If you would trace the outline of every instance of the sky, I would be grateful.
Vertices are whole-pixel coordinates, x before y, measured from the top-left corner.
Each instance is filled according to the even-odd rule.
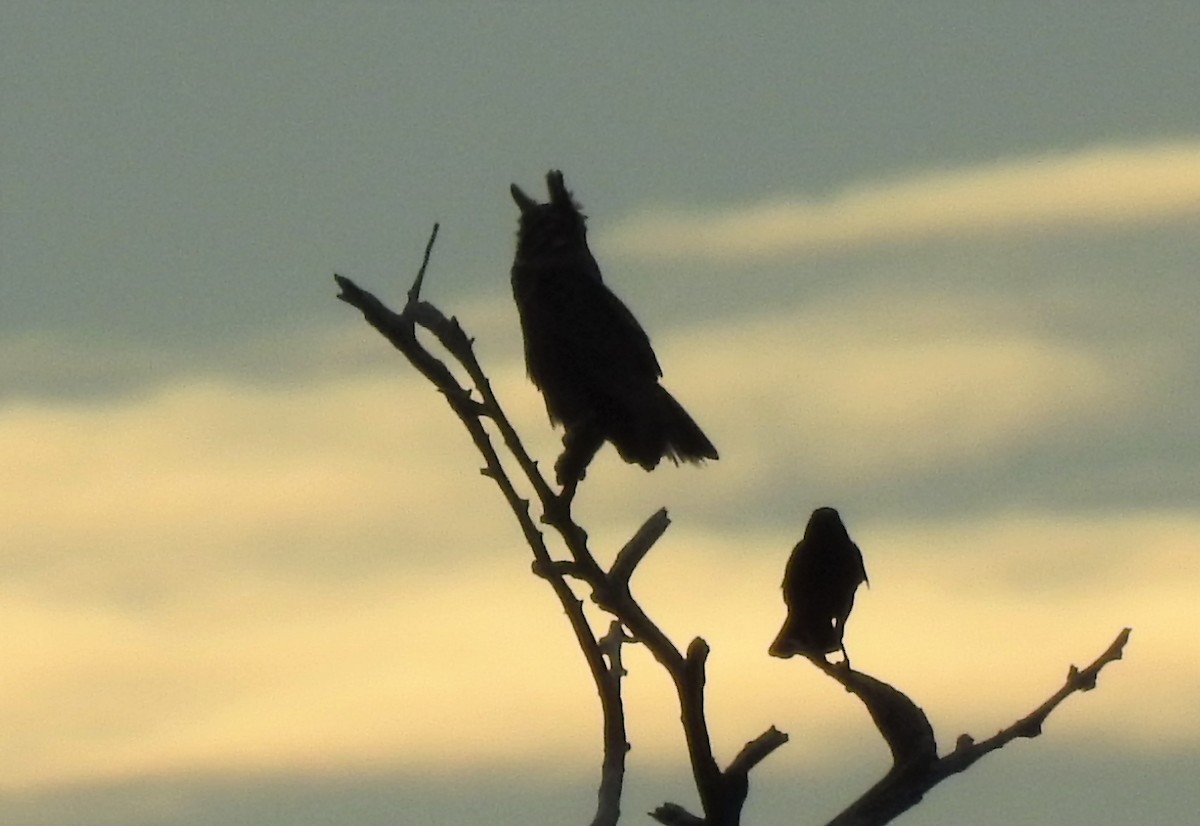
[[[1183,822],[1200,807],[1200,646],[1195,621],[1200,582],[1200,327],[1200,6],[1190,3],[663,4],[602,8],[597,4],[0,2],[0,577],[0,821],[14,826],[263,824],[544,824],[590,820],[600,753],[598,704],[555,598],[529,571],[529,550],[447,405],[335,292],[335,271],[399,306],[435,220],[442,223],[423,294],[463,323],[527,447],[549,467],[559,442],[525,373],[508,278],[517,213],[508,185],[541,195],[547,169],[562,169],[589,217],[591,245],[609,283],[649,330],[669,387],[720,449],[718,463],[644,473],[602,450],[575,503],[603,561],[663,505],[673,524],[634,577],[634,594],[680,647],[698,634],[710,642],[708,720],[721,762],[772,724],[792,738],[753,773],[746,824],[824,823],[887,770],[887,752],[861,706],[808,664],[765,655],[784,613],[778,580],[812,508],[835,505],[863,551],[872,586],[861,592],[846,637],[856,667],[903,690],[928,713],[945,751],[963,731],[982,739],[1030,711],[1131,626],[1125,658],[1104,670],[1096,691],[1069,698],[1035,741],[1018,741],[937,788],[901,821],[910,825]],[[669,799],[697,808],[667,679],[636,645],[625,650],[630,741],[625,823]]]

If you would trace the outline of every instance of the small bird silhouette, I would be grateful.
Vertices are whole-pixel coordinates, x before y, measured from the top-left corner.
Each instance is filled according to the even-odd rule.
[[[868,582],[860,549],[850,538],[837,511],[831,507],[820,507],[813,511],[802,538],[793,549],[786,566],[782,587],[788,613],[782,628],[769,649],[770,656],[787,658],[797,654],[823,656],[840,649],[848,667],[849,661],[843,641],[845,624],[853,606],[855,592],[860,583]]]
[[[550,171],[546,176],[550,203],[537,203],[513,183],[510,193],[521,211],[511,281],[523,335],[527,374],[543,394],[551,422],[564,425],[563,452],[555,463],[556,478],[568,498],[586,472],[587,466],[605,441],[611,442],[623,460],[651,471],[665,455],[675,463],[719,458],[714,446],[674,397],[659,382],[662,372],[647,335],[625,304],[603,282],[600,270],[587,245],[585,218],[567,189],[560,171]]]

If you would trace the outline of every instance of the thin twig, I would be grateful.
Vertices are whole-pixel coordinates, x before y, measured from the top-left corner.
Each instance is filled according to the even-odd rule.
[[[947,775],[962,771],[983,756],[1006,745],[1016,738],[1032,738],[1040,735],[1045,721],[1058,705],[1073,693],[1089,691],[1095,688],[1099,673],[1104,666],[1123,657],[1123,650],[1129,639],[1132,628],[1125,628],[1117,636],[1107,649],[1082,671],[1071,665],[1063,686],[1032,712],[986,740],[976,743],[967,734],[959,735],[955,750],[940,761],[940,770]]]
[[[435,222],[425,248],[423,258],[417,274],[412,285],[407,293],[408,305],[416,304],[419,299],[421,289],[431,256],[431,252],[437,237],[440,228],[440,224]]]

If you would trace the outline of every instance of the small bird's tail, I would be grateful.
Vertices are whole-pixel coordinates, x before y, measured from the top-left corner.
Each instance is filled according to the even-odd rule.
[[[796,654],[810,654],[823,655],[837,651],[842,648],[841,635],[828,620],[814,620],[792,612],[785,621],[780,631],[768,650],[770,657],[789,658]]]

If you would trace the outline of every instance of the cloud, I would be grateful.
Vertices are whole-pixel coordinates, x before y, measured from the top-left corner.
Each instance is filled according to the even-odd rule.
[[[0,404],[15,404],[24,399],[107,399],[149,392],[181,375],[210,380],[234,378],[267,386],[316,375],[326,377],[352,375],[396,364],[396,355],[364,333],[361,325],[344,324],[267,329],[252,335],[213,336],[198,340],[155,341],[92,336],[76,331],[34,332],[0,339]]]
[[[1101,678],[1102,691],[1079,700],[1087,705],[1052,722],[1068,739],[1119,742],[1145,750],[1194,747],[1200,740],[1200,718],[1183,698],[1200,686],[1200,661],[1180,661],[1177,669],[1165,665],[1183,648],[1195,648],[1198,633],[1183,618],[1197,582],[1197,569],[1188,562],[1199,523],[1195,511],[1065,512],[1002,511],[973,519],[865,525],[858,538],[869,558],[873,590],[856,619],[877,632],[861,630],[863,658],[877,657],[881,670],[902,674],[914,693],[928,700],[927,710],[947,734],[966,730],[977,736],[991,734],[1020,706],[1031,708],[1064,680],[1066,664],[1084,665],[1101,652],[1123,626],[1135,628],[1125,661]],[[1173,672],[1165,682],[1147,677],[1161,667]]]
[[[285,581],[265,575],[226,577],[214,586],[182,594],[150,614],[5,589],[0,618],[10,631],[3,648],[7,678],[0,693],[7,728],[0,773],[9,789],[203,769],[225,771],[294,767],[316,770],[388,765],[419,771],[554,760],[590,766],[598,740],[594,692],[556,604],[543,584],[530,575],[524,550],[514,545],[455,569],[400,569],[354,583]],[[932,717],[945,743],[964,730],[983,737],[1032,709],[1060,685],[1069,663],[1087,663],[1127,624],[1136,628],[1127,659],[1105,672],[1099,692],[1074,699],[1046,730],[1059,744],[1110,741],[1146,751],[1193,747],[1200,739],[1200,719],[1192,708],[1200,682],[1200,661],[1188,620],[1198,580],[1195,566],[1181,566],[1200,527],[1200,513],[1132,512],[1105,516],[1005,513],[981,521],[850,524],[866,555],[873,586],[861,594],[847,639],[857,665],[910,692]],[[777,581],[793,537],[773,534],[703,535],[679,525],[671,529],[637,575],[634,588],[648,610],[680,646],[699,633],[710,642],[709,711],[719,753],[727,755],[772,723],[792,733],[795,742],[780,759],[792,765],[843,760],[847,743],[874,744],[864,713],[843,692],[800,662],[771,660],[764,651],[783,616]],[[659,764],[680,759],[682,745],[669,684],[641,648],[627,650],[629,720],[637,759]]]
[[[905,179],[861,184],[822,199],[799,196],[710,211],[662,208],[637,213],[600,236],[597,244],[611,253],[650,259],[686,259],[747,260],[812,250],[853,248],[865,245],[1027,230],[1129,226],[1200,212],[1200,143],[1181,142],[1137,147],[1107,147],[1063,155],[1034,157],[954,170],[928,172]]]
[[[392,558],[358,550],[387,535],[396,546],[419,548],[449,534],[468,552],[490,537],[485,522],[454,517],[461,500],[485,501],[480,517],[504,518],[499,500],[489,497],[469,441],[436,394],[392,359],[374,373],[363,368],[344,376],[322,371],[302,382],[262,384],[211,377],[188,378],[116,399],[12,402],[0,410],[0,500],[13,541],[6,550],[10,570],[61,589],[101,587],[139,598],[126,583],[153,570],[179,587],[196,586],[187,566],[199,558],[237,568],[287,568],[290,576],[322,576],[370,569]],[[796,467],[836,488],[983,463],[998,457],[1120,429],[1128,419],[1159,408],[1170,387],[1171,363],[1135,347],[1084,343],[1013,327],[1009,308],[944,297],[880,295],[869,300],[833,300],[674,332],[660,338],[660,354],[670,367],[667,383],[717,440],[725,458],[706,471],[665,469],[661,474],[633,474],[608,451],[601,452],[581,504],[586,514],[623,525],[633,504],[657,496],[666,473],[683,504],[788,481]],[[558,432],[549,429],[541,401],[516,355],[489,365],[495,387],[533,455],[548,467],[558,448]],[[340,548],[340,566],[328,562],[330,547]]]
[[[12,787],[189,769],[390,764],[452,767],[547,756],[585,762],[595,757],[593,694],[552,597],[530,573],[517,528],[480,474],[469,443],[434,392],[394,371],[265,387],[207,378],[103,402],[23,402],[0,410],[0,505],[6,514],[0,556],[0,716],[7,722],[0,776]],[[1136,625],[1134,650],[1173,680],[1148,683],[1122,663],[1112,681],[1137,686],[1102,692],[1103,712],[1062,726],[1074,736],[1195,743],[1197,728],[1187,710],[1200,684],[1185,621],[1197,582],[1180,562],[1200,525],[1196,514],[998,515],[989,522],[874,524],[855,529],[868,555],[875,590],[863,599],[851,629],[860,663],[910,688],[952,727],[981,733],[1026,711],[1057,684],[1066,663],[1094,655],[1123,624]],[[771,485],[781,466],[755,465],[764,456],[799,457],[828,473],[912,472],[914,463],[960,461],[964,449],[993,454],[1096,419],[1125,404],[1156,404],[1114,375],[1106,354],[978,323],[979,316],[940,308],[956,323],[930,327],[931,316],[901,314],[905,323],[848,325],[829,309],[732,323],[720,333],[727,345],[714,357],[686,337],[667,342],[673,374],[704,422],[725,434],[727,476],[678,473],[673,497],[737,496],[739,473]],[[713,728],[724,754],[774,722],[796,733],[800,760],[833,759],[820,744],[851,730],[871,742],[860,712],[842,693],[796,664],[768,660],[761,652],[780,619],[779,568],[795,536],[750,528],[728,535],[689,532],[682,520],[639,573],[635,588],[680,645],[698,632],[719,652],[711,662]],[[661,496],[661,478],[607,463],[590,481],[582,508],[602,557]],[[642,651],[629,651],[631,728],[639,758],[674,761],[680,753],[669,688]],[[492,372],[536,455],[553,456],[557,439],[517,360],[497,364]],[[787,345],[801,330],[815,345],[796,357]],[[741,367],[754,356],[781,360],[750,372]],[[629,499],[638,486],[660,478],[660,490]]]
[[[586,763],[596,756],[594,695],[554,600],[528,570],[527,551],[466,438],[438,395],[389,355],[377,370],[368,362],[271,383],[186,374],[117,398],[9,401],[0,411],[0,626],[10,630],[0,642],[0,717],[7,722],[0,776],[12,788],[184,770],[396,764],[414,770],[553,758]],[[718,440],[725,457],[712,468],[643,474],[602,453],[577,506],[605,558],[669,490],[674,514],[698,513],[724,499],[754,514],[757,491],[791,484],[791,466],[853,486],[1044,448],[1088,431],[1119,431],[1125,418],[1159,406],[1167,374],[1144,368],[1144,355],[1014,325],[1011,307],[961,297],[875,294],[871,298],[831,299],[666,334],[658,339],[670,386]],[[1123,624],[1137,627],[1133,651],[1175,679],[1151,684],[1123,664],[1113,674],[1137,687],[1100,692],[1106,713],[1063,718],[1071,737],[1113,737],[1138,747],[1195,742],[1200,735],[1187,710],[1200,681],[1185,618],[1197,581],[1178,565],[1200,521],[1195,513],[1033,514],[1017,511],[975,521],[851,524],[867,552],[873,585],[852,620],[855,658],[908,689],[949,727],[982,734],[1028,710],[1058,684],[1067,663],[1096,655]],[[795,536],[749,520],[737,532],[702,531],[684,516],[638,574],[635,591],[680,645],[700,633],[714,645],[710,679],[713,731],[725,755],[774,722],[796,734],[796,761],[829,760],[845,734],[875,743],[859,708],[801,664],[770,661],[762,652],[781,618],[777,579]],[[630,719],[638,759],[678,760],[680,735],[668,685],[643,651],[628,652]],[[559,441],[515,351],[489,365],[494,385],[534,454],[548,467]]]
[[[6,721],[6,748],[2,754],[4,785],[11,788],[91,778],[109,779],[192,769],[361,766],[386,761],[417,769],[469,760],[488,762],[535,749],[529,731],[540,732],[545,711],[567,704],[566,695],[535,710],[522,703],[527,675],[537,673],[544,637],[554,637],[553,602],[535,599],[537,586],[518,557],[500,555],[460,573],[412,569],[341,587],[335,582],[284,582],[265,575],[226,576],[209,582],[148,612],[75,599],[55,600],[6,588],[1,616],[25,643],[3,646],[8,678],[0,695]],[[543,608],[544,622],[513,623],[513,645],[497,645],[497,618],[511,612],[507,600],[528,590],[527,599]],[[501,701],[511,706],[499,715]]]
[[[834,297],[811,301],[800,307],[712,323],[663,338],[659,351],[670,372],[666,381],[716,440],[723,456],[717,473],[778,480],[792,478],[796,468],[834,488],[982,465],[1003,456],[1018,456],[1111,432],[1163,397],[1179,365],[1152,346],[1133,342],[1083,342],[1049,329],[1031,329],[1021,324],[1022,314],[1004,301],[987,301],[940,292],[880,290],[867,298]]]

